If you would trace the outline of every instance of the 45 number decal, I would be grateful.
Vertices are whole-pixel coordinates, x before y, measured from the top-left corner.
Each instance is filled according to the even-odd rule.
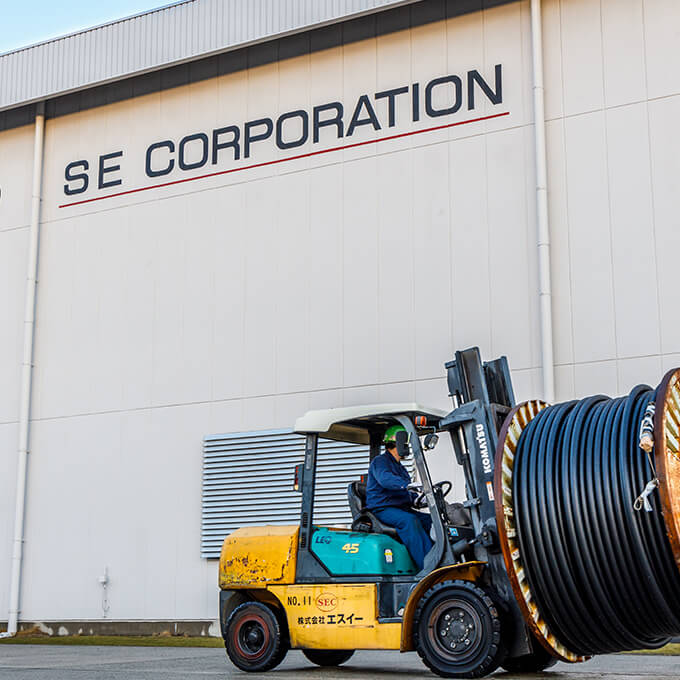
[[[347,543],[340,548],[348,554],[354,554],[359,552],[359,544],[357,543]]]

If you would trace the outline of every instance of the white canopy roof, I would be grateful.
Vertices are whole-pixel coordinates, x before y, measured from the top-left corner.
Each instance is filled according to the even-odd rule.
[[[299,433],[317,433],[326,438],[359,443],[369,443],[369,425],[374,424],[379,417],[399,414],[420,415],[437,419],[443,418],[448,413],[440,409],[424,406],[412,403],[388,403],[335,408],[310,411],[296,420],[295,431]],[[366,426],[362,428],[361,420],[366,419]]]

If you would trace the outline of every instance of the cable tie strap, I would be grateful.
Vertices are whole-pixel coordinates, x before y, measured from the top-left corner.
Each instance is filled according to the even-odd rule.
[[[643,492],[634,502],[634,509],[639,512],[644,507],[645,511],[652,512],[653,508],[648,498],[659,485],[659,478],[655,478],[649,482],[648,482]]]

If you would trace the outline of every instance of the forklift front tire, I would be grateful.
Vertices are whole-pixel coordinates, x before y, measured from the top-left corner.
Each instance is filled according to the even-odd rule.
[[[247,672],[260,672],[272,669],[281,663],[287,652],[289,645],[284,626],[271,608],[261,602],[251,601],[237,606],[228,619],[225,637],[226,652],[232,662],[240,669]]]
[[[338,666],[349,660],[354,655],[354,650],[329,650],[307,649],[302,649],[304,656],[311,662],[319,666],[326,667]]]
[[[492,673],[503,663],[506,655],[506,648],[502,639],[501,614],[492,598],[484,591],[471,582],[457,580],[441,582],[425,593],[417,607],[414,624],[414,638],[415,648],[425,664],[435,673],[443,677],[479,678]]]

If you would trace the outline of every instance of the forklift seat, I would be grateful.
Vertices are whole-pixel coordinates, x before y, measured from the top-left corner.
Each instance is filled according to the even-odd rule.
[[[353,516],[352,530],[360,532],[381,533],[389,536],[397,540],[400,540],[394,528],[381,522],[371,511],[366,509],[366,483],[359,481],[354,481],[349,484],[347,489],[349,506]]]

